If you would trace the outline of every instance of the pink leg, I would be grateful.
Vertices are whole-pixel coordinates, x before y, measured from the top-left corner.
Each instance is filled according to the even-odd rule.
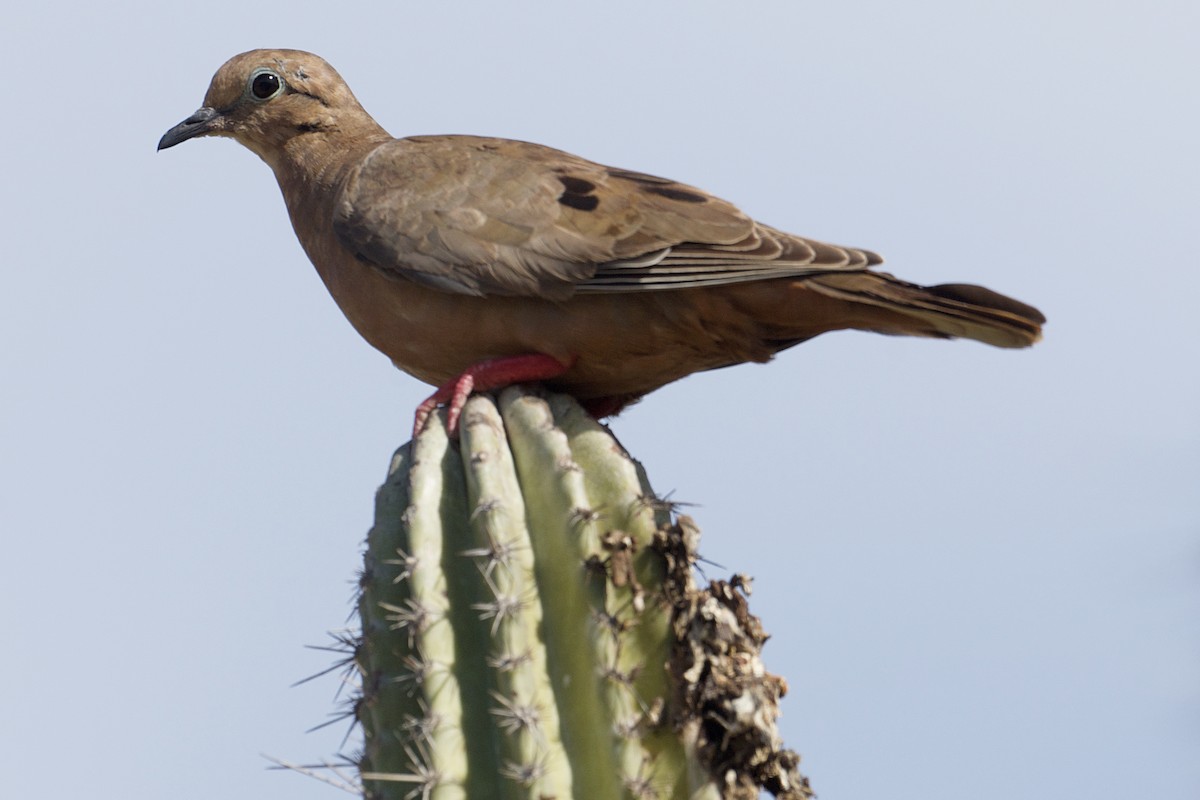
[[[500,357],[483,361],[471,366],[457,377],[443,385],[432,395],[420,404],[416,410],[413,433],[414,438],[419,434],[430,414],[441,404],[448,403],[447,427],[450,434],[455,434],[463,406],[473,391],[486,391],[511,385],[517,383],[543,380],[559,376],[568,370],[572,364],[565,364],[550,356],[542,354],[531,354],[519,356]]]

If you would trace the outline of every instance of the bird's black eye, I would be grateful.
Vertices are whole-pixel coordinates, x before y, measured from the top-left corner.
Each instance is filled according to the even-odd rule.
[[[252,76],[250,83],[250,94],[257,100],[268,100],[280,93],[283,86],[282,81],[278,75],[269,71],[264,71]]]

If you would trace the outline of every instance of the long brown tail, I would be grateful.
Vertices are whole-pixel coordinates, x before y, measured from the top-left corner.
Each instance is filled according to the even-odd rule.
[[[808,279],[804,285],[822,294],[848,301],[882,308],[895,313],[883,315],[868,328],[881,333],[949,338],[963,337],[1006,348],[1028,347],[1041,339],[1041,326],[1047,319],[1035,308],[983,287],[967,284],[944,284],[926,287],[906,282],[881,271],[838,274],[827,274]]]

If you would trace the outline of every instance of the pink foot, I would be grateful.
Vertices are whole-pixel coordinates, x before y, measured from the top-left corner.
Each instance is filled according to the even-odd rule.
[[[431,413],[442,403],[448,404],[447,428],[451,436],[455,435],[459,418],[466,401],[473,391],[485,391],[523,382],[543,380],[559,376],[568,370],[572,364],[565,364],[550,356],[542,354],[530,354],[489,359],[473,365],[458,376],[440,387],[436,392],[420,404],[416,411],[413,432],[414,438],[419,434]]]

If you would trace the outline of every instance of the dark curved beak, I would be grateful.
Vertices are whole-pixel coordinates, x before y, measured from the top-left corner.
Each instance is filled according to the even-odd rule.
[[[157,147],[159,151],[169,148],[189,139],[200,136],[212,131],[219,116],[218,112],[214,108],[202,107],[186,119],[166,132],[160,140]]]

